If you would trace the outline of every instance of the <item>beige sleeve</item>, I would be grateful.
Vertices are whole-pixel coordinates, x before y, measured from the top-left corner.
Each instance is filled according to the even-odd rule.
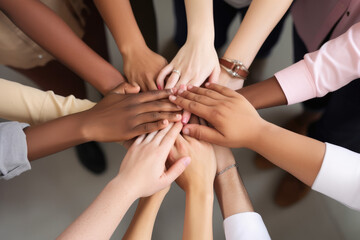
[[[0,79],[0,118],[16,121],[28,123],[31,125],[42,123],[59,117],[83,111],[89,109],[95,105],[92,101],[77,99],[72,95],[65,97],[57,95],[52,91],[43,91],[14,82],[2,79]]]

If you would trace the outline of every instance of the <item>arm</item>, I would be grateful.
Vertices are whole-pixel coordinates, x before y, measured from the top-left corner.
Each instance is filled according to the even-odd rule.
[[[294,133],[276,126],[263,120],[252,106],[244,97],[228,88],[215,84],[208,84],[209,92],[205,89],[194,87],[178,96],[172,101],[176,104],[208,121],[215,129],[204,126],[189,124],[184,127],[183,133],[190,135],[215,144],[230,147],[247,147],[257,152],[278,166],[289,172],[308,185],[311,186],[320,169],[325,150],[325,144],[316,140],[300,135]]]
[[[171,112],[181,110],[176,106],[163,100],[168,97],[171,91],[167,90],[137,94],[125,94],[127,91],[132,92],[140,90],[125,83],[114,90],[118,92],[109,94],[105,98],[92,108],[86,111],[50,121],[43,124],[30,127],[25,129],[28,146],[28,156],[30,160],[36,159],[81,143],[89,141],[100,141],[104,142],[128,140],[139,135],[159,130],[165,128],[170,122],[180,121],[182,115]]]
[[[0,0],[0,9],[5,12],[8,17],[22,30],[32,39],[62,62],[84,79],[90,83],[103,94],[107,93],[125,80],[117,70],[88,47],[81,39],[77,37],[61,18],[39,1],[33,0]]]
[[[213,4],[211,0],[201,0],[195,1],[189,0],[185,0],[185,5],[186,11],[188,32],[187,33],[187,40],[184,46],[179,51],[170,64],[165,67],[160,73],[157,79],[157,83],[162,87],[171,88],[175,86],[178,87],[183,84],[186,85],[191,84],[199,87],[208,77],[210,81],[217,81],[220,70],[217,54],[214,47],[214,35],[213,12]],[[169,77],[165,84],[165,79],[169,74]],[[180,73],[173,72],[173,70],[178,70]]]
[[[173,160],[185,155],[191,157],[192,161],[188,168],[176,181],[179,186],[186,192],[186,203],[184,224],[183,239],[189,240],[194,239],[199,240],[204,239],[208,240],[213,238],[212,229],[213,194],[213,183],[216,169],[216,165],[214,151],[211,145],[207,143],[198,141],[192,138],[179,136],[176,141],[174,147],[170,153],[169,158]]]
[[[257,53],[268,36],[276,25],[287,11],[293,0],[283,0],[279,1],[267,0],[253,0],[235,36],[226,51],[223,57],[230,59],[234,59],[239,60],[243,63],[245,67],[249,68]],[[233,89],[238,89],[242,87],[243,81],[238,78],[233,78],[222,68],[219,79],[219,83],[222,85],[227,86]]]
[[[321,97],[346,85],[353,80],[360,77],[359,69],[360,57],[360,43],[356,40],[360,38],[360,25],[359,23],[352,26],[347,32],[335,39],[329,41],[325,44],[317,51],[305,55],[304,60],[297,63],[275,74],[275,76],[262,82],[254,84],[239,90],[238,93],[242,94],[256,109],[280,105],[298,103],[316,97]]]
[[[156,133],[146,136],[140,136],[134,143],[126,155],[121,164],[119,173],[104,189],[91,205],[57,238],[60,239],[94,239],[98,240],[105,239],[109,239],[122,219],[126,211],[135,200],[140,197],[146,197],[155,193],[167,187],[183,172],[185,168],[190,162],[190,158],[187,157],[177,160],[175,164],[165,172],[165,163],[170,150],[182,127],[181,123],[176,124]]]
[[[157,214],[160,208],[161,204],[163,200],[170,188],[166,188],[161,191],[156,193],[152,196],[140,199],[134,216],[122,240],[135,240],[139,239],[146,240],[146,239],[151,240],[153,229]]]
[[[161,69],[166,65],[167,61],[161,56],[155,53],[148,48],[134,17],[129,0],[117,0],[113,1],[109,0],[95,0],[94,2],[102,15],[113,36],[122,55],[124,60],[124,71],[127,78],[130,83],[139,85],[142,91],[153,90],[157,89],[155,82],[157,76]]]
[[[269,235],[260,215],[254,212],[252,205],[246,190],[236,168],[234,167],[215,177],[214,186],[215,190],[224,219],[224,225],[225,235],[227,240],[236,239],[270,239]],[[227,167],[235,163],[234,157],[230,149],[218,146],[214,146],[217,162],[217,172],[223,171]]]

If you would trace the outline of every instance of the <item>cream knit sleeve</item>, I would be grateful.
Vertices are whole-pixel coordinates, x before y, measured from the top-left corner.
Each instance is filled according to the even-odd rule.
[[[55,94],[51,91],[43,91],[14,82],[2,79],[0,79],[0,118],[8,120],[23,122],[28,123],[31,125],[42,123],[59,117],[83,111],[92,107],[96,104],[88,100],[77,99],[73,96],[63,97]]]

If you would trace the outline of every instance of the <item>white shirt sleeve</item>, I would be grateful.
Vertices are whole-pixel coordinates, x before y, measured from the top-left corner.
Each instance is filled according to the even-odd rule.
[[[261,217],[258,213],[252,212],[241,213],[235,214],[229,217],[224,220],[224,228],[226,240],[266,240],[271,239],[269,235],[266,227]]]
[[[356,210],[360,211],[360,154],[332,144],[326,143],[326,149],[324,159],[320,170],[313,184],[312,189],[330,197]]]

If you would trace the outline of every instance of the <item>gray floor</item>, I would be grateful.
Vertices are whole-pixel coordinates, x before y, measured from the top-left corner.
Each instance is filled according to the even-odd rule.
[[[34,240],[45,239],[53,239],[84,210],[112,177],[116,174],[125,150],[119,145],[114,143],[102,144],[107,156],[109,168],[107,172],[100,176],[95,176],[85,170],[76,158],[73,148],[39,160],[32,163],[32,170],[10,181],[0,181],[0,239],[8,240],[13,239],[17,240],[22,239]],[[360,222],[360,214],[345,207],[315,192],[311,192],[303,201],[289,208],[279,208],[273,202],[274,190],[283,173],[280,169],[261,171],[255,168],[252,161],[254,153],[245,149],[235,149],[234,153],[240,166],[239,170],[243,178],[256,210],[262,215],[273,239],[324,239],[328,240],[337,239],[359,239],[360,233],[358,226]],[[153,239],[181,239],[184,211],[184,194],[174,183],[172,188],[161,207],[154,230]],[[288,19],[282,38],[270,58],[262,64],[263,68],[255,71],[258,79],[264,79],[270,76],[275,72],[291,64],[291,19]],[[173,31],[173,22],[171,1],[155,0],[158,17],[160,50],[163,51],[166,44],[171,38]],[[263,117],[279,125],[298,113],[301,109],[300,104],[289,107],[279,107],[261,111]],[[214,207],[214,239],[224,239],[221,214],[216,201]],[[115,233],[112,239],[120,239],[124,233],[132,217],[136,205],[134,204],[128,212]],[[17,81],[29,85],[33,85],[28,80],[4,67],[0,67],[0,77]],[[121,70],[121,58],[110,39],[112,63]],[[98,96],[89,86],[89,91],[92,99],[96,100]],[[239,20],[237,19],[232,28],[233,34]]]

